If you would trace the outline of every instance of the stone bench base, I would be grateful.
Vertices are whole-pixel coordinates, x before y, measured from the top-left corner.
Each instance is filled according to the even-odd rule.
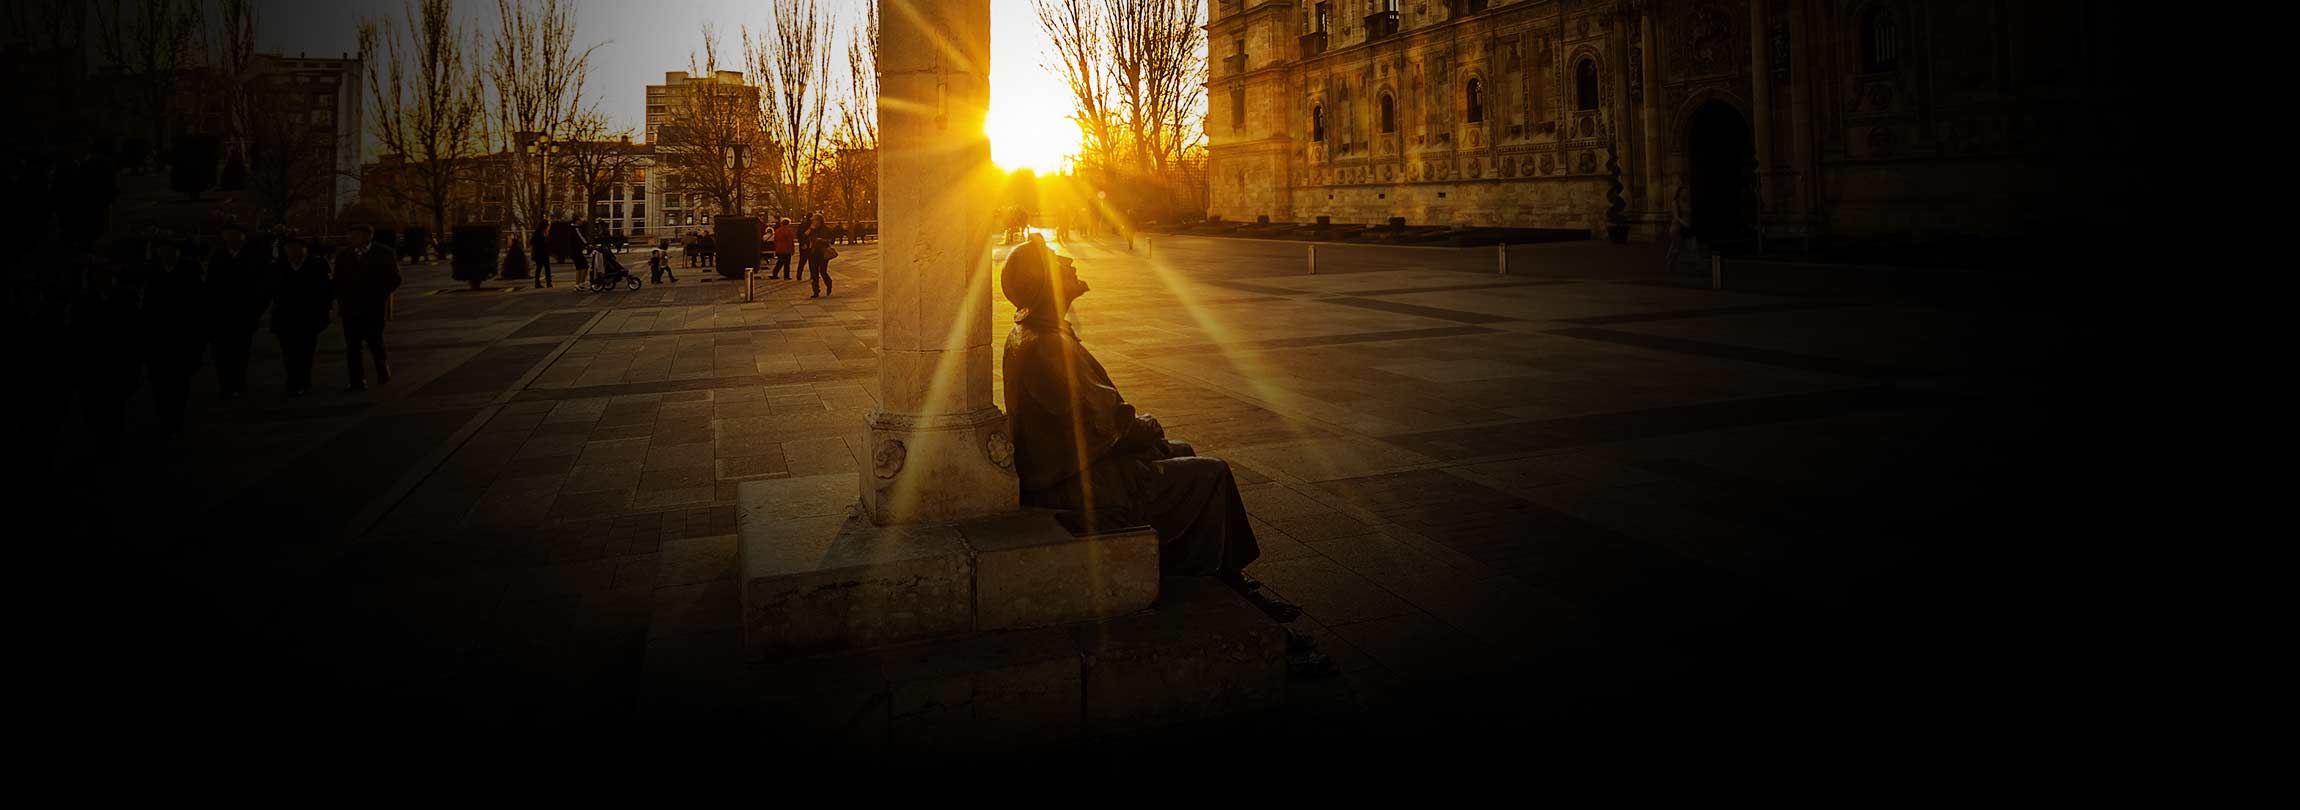
[[[742,625],[747,657],[754,662],[1000,630],[1036,627],[1121,616],[1147,609],[1159,593],[1158,548],[1155,533],[1147,529],[1077,536],[1062,528],[1052,512],[1032,511],[962,523],[876,527],[859,514],[856,475],[838,474],[745,482],[738,492],[738,568],[741,578]]]
[[[769,663],[757,674],[764,735],[859,750],[1013,750],[1055,746],[1071,740],[1141,731],[1177,722],[1234,714],[1279,701],[1287,684],[1281,627],[1230,589],[1204,578],[1170,578],[1152,610],[1109,620],[995,633]]]
[[[860,515],[854,473],[747,482],[739,490],[738,560],[743,645],[770,735],[805,741],[842,741],[860,748],[1025,748],[1226,714],[1275,701],[1286,683],[1282,627],[1230,589],[1205,578],[1160,578],[1156,532],[1143,528],[1075,536],[1050,511],[1030,511],[970,522],[879,527]]]

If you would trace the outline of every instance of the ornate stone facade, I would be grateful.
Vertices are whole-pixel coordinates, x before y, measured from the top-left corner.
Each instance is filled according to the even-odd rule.
[[[1488,0],[1215,0],[1209,25],[1210,213],[1234,220],[1381,222],[1398,215],[1413,223],[1604,229],[1608,205],[1608,148],[1616,151],[1635,238],[1660,236],[1675,188],[1688,186],[1702,218],[1723,233],[1870,237],[2002,232],[2021,221],[2011,202],[2037,192],[2033,158],[2046,148],[2047,127],[2024,128],[2013,99],[2098,94],[2097,83],[2040,59],[2066,59],[2093,21],[2085,4],[2056,0]]]

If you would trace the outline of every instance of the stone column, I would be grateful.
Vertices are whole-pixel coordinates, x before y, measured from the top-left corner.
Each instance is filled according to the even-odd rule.
[[[1674,202],[1674,189],[1668,185],[1666,171],[1663,164],[1664,142],[1669,136],[1659,107],[1660,77],[1656,68],[1658,61],[1657,22],[1649,3],[1636,3],[1634,7],[1632,42],[1637,44],[1632,54],[1632,69],[1639,72],[1640,102],[1639,113],[1642,125],[1640,175],[1644,177],[1646,218],[1652,223],[1660,240],[1671,239],[1669,206]]]
[[[1812,134],[1815,126],[1812,117],[1811,92],[1812,66],[1810,34],[1807,28],[1810,5],[1792,6],[1788,15],[1789,47],[1786,57],[1789,63],[1791,90],[1791,167],[1794,177],[1791,193],[1799,219],[1801,235],[1809,235],[1814,223],[1815,208],[1813,188],[1815,162],[1813,153]]]
[[[1752,132],[1756,156],[1755,189],[1761,201],[1770,202],[1768,175],[1774,164],[1770,138],[1771,120],[1771,86],[1769,44],[1769,19],[1766,0],[1750,0],[1752,88]],[[1762,229],[1763,222],[1751,223]]]
[[[881,27],[880,166],[882,255],[879,408],[868,417],[869,437],[860,477],[864,511],[879,525],[955,520],[1017,510],[1018,480],[1012,468],[1012,442],[992,384],[989,216],[994,174],[983,126],[989,100],[990,13],[987,0],[879,0]]]

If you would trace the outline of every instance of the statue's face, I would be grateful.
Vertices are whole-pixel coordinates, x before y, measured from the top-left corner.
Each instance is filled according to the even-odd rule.
[[[1089,291],[1090,287],[1084,280],[1079,277],[1074,263],[1068,260],[1062,260],[1060,264],[1060,277],[1066,300],[1074,300]]]

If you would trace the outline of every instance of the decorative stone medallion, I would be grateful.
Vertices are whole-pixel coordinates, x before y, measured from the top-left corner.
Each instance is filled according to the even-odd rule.
[[[897,439],[888,438],[881,441],[874,454],[874,472],[879,479],[892,479],[902,468],[906,459],[906,448],[903,442]]]
[[[989,458],[997,465],[1003,468],[1012,468],[1014,445],[1006,433],[999,431],[994,431],[988,434],[985,444]]]

